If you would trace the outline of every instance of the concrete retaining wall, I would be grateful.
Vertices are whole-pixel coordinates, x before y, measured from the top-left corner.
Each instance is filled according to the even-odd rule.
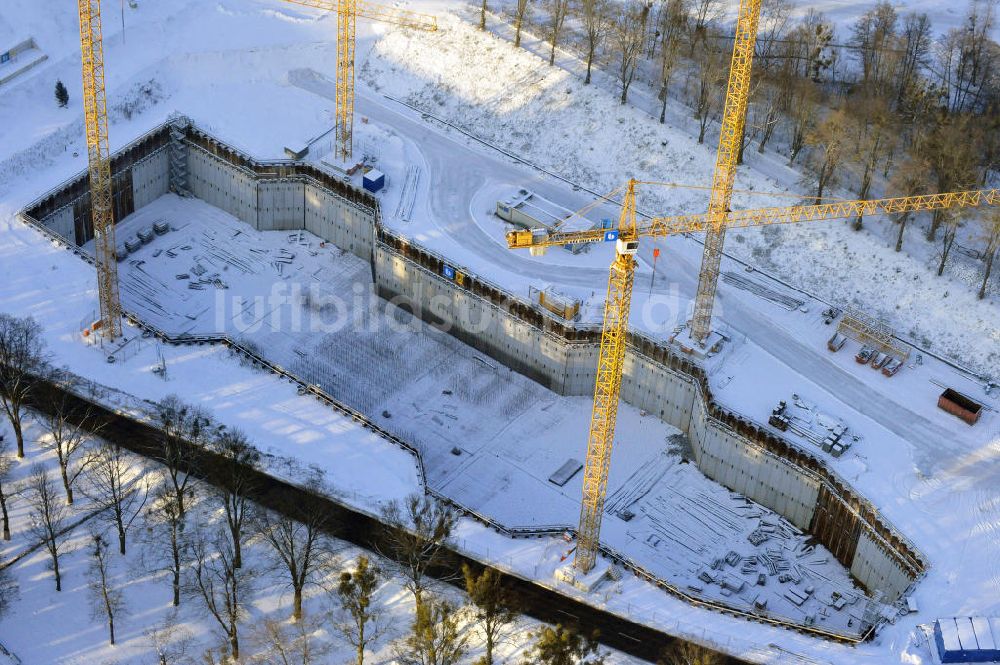
[[[201,150],[188,150],[188,185],[190,193],[210,204],[221,209],[254,227],[258,225],[257,192],[257,181],[253,172]]]
[[[159,150],[132,166],[132,194],[135,209],[140,209],[170,191],[169,164],[169,157],[168,150]]]
[[[182,138],[187,154],[187,191],[261,230],[307,230],[372,263],[377,292],[466,343],[562,395],[590,395],[593,389],[600,330],[563,321],[380,226],[377,200],[313,166],[288,162],[259,162],[188,125]],[[709,477],[775,511],[816,537],[868,588],[881,590],[888,602],[898,597],[927,567],[918,551],[880,515],[876,507],[857,495],[819,459],[714,402],[704,372],[688,358],[657,341],[631,333],[625,366],[621,397],[626,403],[654,414],[688,434],[698,467]],[[118,179],[130,178],[131,188],[121,207],[141,207],[165,191],[170,172],[165,127],[142,138],[119,155]],[[80,245],[90,216],[83,177],[35,203],[24,213],[28,219]],[[457,270],[454,280],[443,276],[445,265]]]

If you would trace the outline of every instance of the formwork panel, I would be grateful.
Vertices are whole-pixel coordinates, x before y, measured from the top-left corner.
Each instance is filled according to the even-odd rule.
[[[132,189],[135,209],[139,209],[147,205],[156,199],[168,193],[170,186],[170,165],[168,152],[165,148],[160,151],[135,164],[132,168]]]
[[[75,234],[74,213],[72,205],[60,210],[44,220],[44,225],[51,231],[70,242],[76,243]]]
[[[905,574],[887,551],[869,533],[862,531],[858,540],[857,547],[850,569],[852,576],[868,589],[877,589],[883,591],[883,602],[891,603],[898,599],[906,590],[911,583],[909,576]]]

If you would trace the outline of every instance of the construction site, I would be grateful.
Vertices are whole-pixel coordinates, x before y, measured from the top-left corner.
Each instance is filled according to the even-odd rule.
[[[379,79],[408,76],[378,59],[384,34],[436,40],[465,29],[449,3],[408,3],[406,7],[320,0],[260,1],[262,26],[274,12],[328,36],[336,71],[309,64],[315,53],[291,57],[272,96],[316,114],[296,126],[297,110],[272,135],[259,108],[234,129],[202,107],[193,113],[181,103],[109,129],[106,83],[116,63],[103,55],[100,2],[80,0],[85,143],[48,178],[28,176],[8,196],[20,233],[3,259],[8,284],[0,299],[53,329],[50,343],[65,370],[150,404],[166,389],[219,410],[233,427],[250,427],[271,450],[345,478],[336,499],[372,511],[409,485],[456,508],[466,524],[455,546],[474,558],[669,635],[689,639],[749,662],[938,662],[945,650],[939,619],[1000,614],[1000,389],[994,376],[968,369],[956,354],[939,354],[854,300],[830,301],[727,253],[726,234],[940,210],[984,211],[1000,204],[999,190],[926,191],[903,197],[813,202],[777,193],[760,208],[757,187],[736,181],[762,2],[732,3],[734,34],[716,145],[702,158],[712,169],[663,214],[644,193],[677,186],[630,175],[613,192],[553,172],[447,118]],[[382,488],[359,478],[379,466],[395,478]],[[267,381],[252,402],[239,399],[240,386]],[[41,307],[16,292],[46,294]]]

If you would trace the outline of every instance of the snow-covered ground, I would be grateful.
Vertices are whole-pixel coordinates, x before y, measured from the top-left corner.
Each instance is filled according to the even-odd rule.
[[[874,643],[851,649],[715,615],[672,598],[638,580],[626,579],[620,593],[604,601],[610,609],[684,635],[713,640],[750,660],[787,661],[787,650],[834,662],[927,662],[914,627],[939,615],[997,612],[1000,585],[996,531],[1000,518],[995,492],[1000,445],[996,411],[972,430],[934,409],[935,379],[981,396],[983,390],[930,359],[890,380],[821,349],[830,329],[821,325],[815,300],[809,313],[784,310],[723,285],[718,308],[737,344],[714,375],[719,397],[729,405],[762,420],[777,401],[797,391],[862,432],[864,441],[833,466],[876,503],[927,556],[933,566],[915,596],[925,611],[888,626]],[[411,458],[274,378],[239,366],[222,350],[207,347],[173,348],[148,344],[128,361],[108,366],[101,353],[81,347],[77,331],[97,308],[92,270],[15,220],[15,211],[40,193],[84,168],[75,8],[68,0],[41,3],[13,0],[0,10],[6,20],[38,35],[50,61],[0,92],[0,309],[41,319],[58,364],[148,400],[176,391],[211,408],[222,421],[244,427],[263,447],[278,447],[306,461],[319,461],[346,445],[366,474],[352,473],[353,464],[331,469],[331,483],[370,509],[387,495],[401,495],[420,488]],[[711,153],[682,130],[660,127],[641,111],[619,107],[610,94],[543,65],[539,59],[444,16],[455,3],[420,2],[444,18],[438,35],[409,35],[395,29],[362,27],[360,77],[544,166],[599,192],[612,191],[627,175],[693,183],[705,182],[711,170]],[[179,110],[228,141],[262,158],[282,158],[282,148],[328,130],[332,101],[324,91],[305,90],[293,72],[312,69],[332,79],[334,20],[316,13],[262,0],[222,0],[210,6],[195,2],[147,3],[126,10],[128,29],[124,45],[114,21],[106,21],[112,147],[120,146]],[[536,280],[601,293],[607,273],[590,254],[574,269],[570,255],[533,258],[512,254],[480,226],[493,220],[468,214],[475,192],[491,184],[521,183],[572,210],[587,203],[586,195],[480,147],[468,148],[472,141],[360,86],[358,112],[420,146],[429,201],[416,207],[406,233],[520,293]],[[845,289],[877,311],[887,312],[898,328],[989,372],[1000,347],[995,301],[966,301],[967,284],[955,281],[943,306],[938,298],[948,281],[931,279],[920,260],[885,254],[878,242],[832,223],[817,237],[819,227],[778,230],[792,251],[771,257],[791,282],[842,302]],[[652,294],[663,298],[648,322],[662,333],[683,318],[701,251],[697,242],[676,238],[665,244]],[[558,540],[511,541],[466,521],[460,533],[464,546],[530,576],[549,580],[561,554]],[[640,207],[656,213],[704,209],[706,195],[674,190],[657,198],[652,190],[641,194]],[[729,249],[753,258],[780,241],[767,233],[731,234]],[[783,192],[785,188],[748,169],[740,188]],[[57,77],[72,91],[70,110],[56,109],[50,92]],[[651,243],[646,243],[638,284],[648,283]],[[840,258],[802,250],[814,247],[848,247]],[[169,369],[166,382],[151,373],[161,353]],[[745,196],[736,205],[766,202]],[[896,309],[897,294],[913,294]]]

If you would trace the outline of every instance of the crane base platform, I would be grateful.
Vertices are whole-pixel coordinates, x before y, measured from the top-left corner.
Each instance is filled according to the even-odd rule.
[[[679,350],[686,354],[698,359],[704,359],[719,352],[725,342],[729,338],[713,330],[703,344],[693,339],[690,335],[690,329],[686,327],[681,331],[673,336],[670,340]]]
[[[582,591],[589,593],[593,591],[604,581],[610,578],[609,573],[610,567],[599,562],[589,573],[582,573],[574,567],[572,563],[566,565],[556,569],[554,575],[557,580],[565,582]]]

